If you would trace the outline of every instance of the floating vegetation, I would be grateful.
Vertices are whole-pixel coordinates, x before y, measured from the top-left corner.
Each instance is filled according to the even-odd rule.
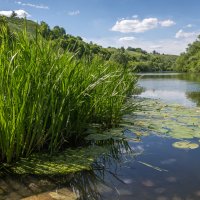
[[[177,139],[189,139],[200,138],[200,108],[188,108],[178,105],[167,105],[157,100],[143,99],[141,102],[142,107],[141,110],[136,111],[132,117],[132,124],[130,119],[124,118],[125,122],[128,128],[129,126],[133,133],[139,132],[143,135],[155,134],[161,137],[171,137]]]
[[[45,153],[38,153],[34,154],[27,158],[22,158],[18,161],[12,164],[2,164],[7,171],[12,172],[18,174],[24,174],[47,175],[59,175],[73,173],[78,172],[84,170],[92,170],[96,162],[97,163],[101,163],[101,157],[104,161],[109,159],[116,160],[120,160],[124,154],[132,153],[135,154],[132,150],[129,145],[126,137],[122,131],[122,129],[113,129],[113,131],[105,132],[101,133],[99,132],[88,135],[86,139],[90,145],[85,147],[73,149],[68,149],[62,152],[55,153],[52,155]]]
[[[90,147],[77,149],[73,150],[74,149],[69,149],[61,153],[57,154],[55,154],[51,156],[47,154],[38,154],[32,155],[28,158],[22,158],[17,162],[12,165],[14,166],[9,167],[12,172],[19,174],[27,174],[48,175],[54,175],[72,173],[84,170],[91,170],[92,168],[92,164],[100,155],[104,155],[109,152],[107,151],[109,150],[104,147],[94,146],[95,147]]]
[[[181,149],[195,149],[199,147],[200,146],[196,143],[192,143],[189,141],[178,141],[180,142],[176,142],[172,144],[173,147]]]

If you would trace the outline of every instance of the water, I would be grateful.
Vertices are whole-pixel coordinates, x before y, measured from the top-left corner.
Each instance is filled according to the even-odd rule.
[[[160,137],[153,135],[140,138],[142,142],[129,142],[130,147],[134,150],[134,155],[123,153],[119,159],[103,159],[95,163],[92,170],[64,176],[58,178],[52,177],[37,177],[33,176],[13,177],[8,176],[0,180],[0,199],[19,199],[23,197],[57,188],[70,187],[80,196],[80,199],[89,200],[143,200],[200,200],[200,161],[199,157],[200,153],[200,148],[192,150],[182,150],[173,148],[172,144],[176,139]],[[142,75],[139,84],[145,90],[138,96],[156,99],[169,103],[180,104],[187,107],[195,107],[200,105],[200,79],[197,75],[175,74],[169,74],[148,74]],[[151,165],[146,167],[145,163]]]
[[[163,75],[161,74],[141,74],[141,78],[138,84],[142,87],[146,89],[145,90],[140,96],[142,97],[159,99],[166,102],[167,103],[175,103],[190,107],[192,106],[196,106],[199,102],[200,101],[200,95],[197,94],[200,93],[200,82],[195,75],[179,74],[167,74],[167,73]],[[191,94],[196,94],[199,98],[199,99],[194,99]]]
[[[190,150],[182,150],[173,148],[172,143],[178,140],[170,138],[163,138],[156,136],[142,137],[142,142],[138,143],[129,143],[133,149],[142,149],[143,153],[117,169],[116,173],[123,183],[113,177],[105,178],[112,186],[113,190],[105,192],[102,199],[111,200],[111,199],[130,200],[200,200],[200,175],[199,171],[200,167],[200,161],[199,157],[200,153],[200,149]],[[145,90],[138,96],[148,98],[159,99],[167,103],[179,104],[188,107],[197,107],[200,103],[200,80],[197,75],[175,74],[146,74],[141,76],[139,83]],[[167,171],[159,171],[144,165],[137,161],[141,161],[166,170]]]

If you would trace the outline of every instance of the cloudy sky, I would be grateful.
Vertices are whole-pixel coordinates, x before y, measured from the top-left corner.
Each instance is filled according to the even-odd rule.
[[[55,0],[0,0],[0,14],[9,16],[12,12],[12,10],[16,11],[18,17],[22,17],[27,16],[27,18],[40,22],[41,21],[45,21],[52,27],[56,25],[64,27],[67,33],[83,37],[87,42],[92,41],[105,47],[110,46],[120,47],[122,46],[127,47],[129,46],[142,48],[150,52],[155,50],[161,53],[178,54],[184,51],[188,44],[194,41],[200,33],[200,0]]]

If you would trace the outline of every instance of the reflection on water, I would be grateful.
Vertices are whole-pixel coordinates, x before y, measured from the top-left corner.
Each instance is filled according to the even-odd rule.
[[[196,97],[195,99],[188,96],[191,92],[195,92],[197,98],[198,91],[199,93],[200,91],[200,78],[198,78],[198,76],[186,74],[177,74],[173,73],[169,74],[165,73],[167,74],[149,74],[141,75],[141,80],[140,78],[139,85],[144,88],[145,88],[145,91],[141,93],[141,97],[152,98],[160,99],[161,100],[166,102],[167,103],[173,103],[180,104],[184,106],[195,106],[200,103],[199,102]]]
[[[129,199],[149,199],[154,200],[165,199],[169,200],[174,199],[200,199],[196,194],[199,190],[200,177],[196,175],[199,165],[199,161],[195,161],[195,166],[191,164],[194,160],[194,156],[200,153],[200,150],[194,151],[190,151],[186,152],[179,150],[174,149],[170,146],[173,140],[169,139],[162,139],[156,137],[143,138],[143,146],[147,154],[145,156],[145,153],[138,158],[143,161],[168,170],[168,172],[160,172],[135,163],[134,162],[134,166],[131,162],[129,170],[124,171],[123,175],[126,177],[131,177],[135,181],[127,187],[126,185],[122,185],[119,187],[121,191],[127,190],[131,191],[131,194],[124,194],[120,199],[124,200]]]
[[[137,143],[131,142],[130,145],[134,148],[144,149],[144,153],[133,160],[127,158],[127,162],[118,163],[118,165],[113,167],[109,166],[90,172],[78,173],[74,178],[76,182],[72,181],[74,187],[81,195],[80,199],[83,200],[92,199],[96,200],[100,199],[105,200],[150,200],[200,200],[200,174],[198,173],[200,164],[200,160],[196,159],[200,153],[199,149],[191,151],[185,151],[173,148],[171,144],[176,140],[167,138],[163,139],[155,136],[144,137],[141,143]],[[159,171],[141,164],[140,161],[154,165],[166,170],[168,171]]]
[[[140,96],[144,98],[150,98],[159,99],[168,103],[175,103],[180,104],[184,106],[195,106],[196,104],[189,99],[188,99],[186,94],[185,92],[177,91],[158,90],[145,90]]]
[[[200,92],[187,92],[186,94],[187,98],[194,102],[195,102],[198,107],[200,106]]]
[[[93,200],[114,199],[119,199],[120,195],[116,184],[126,184],[131,182],[127,179],[123,179],[118,173],[123,166],[127,166],[127,162],[131,159],[132,163],[140,153],[138,150],[133,148],[128,142],[124,141],[125,142],[115,143],[109,144],[109,148],[111,148],[111,153],[108,155],[100,157],[93,165],[93,170],[89,171],[85,171],[74,174],[70,182],[70,185],[73,189],[77,195],[79,200]]]

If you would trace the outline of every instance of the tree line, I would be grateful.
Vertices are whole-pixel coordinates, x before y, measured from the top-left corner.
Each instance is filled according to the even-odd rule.
[[[176,71],[183,72],[200,72],[200,36],[198,36],[198,38],[193,43],[188,45],[188,47],[185,52],[180,55],[175,64],[175,67]]]
[[[59,46],[65,51],[67,50],[72,53],[79,59],[85,56],[87,59],[91,59],[96,56],[100,57],[104,60],[108,60],[117,63],[123,67],[127,67],[132,68],[133,71],[138,72],[155,72],[170,71],[174,71],[174,64],[176,60],[177,56],[171,55],[160,54],[154,50],[152,53],[148,53],[144,50],[140,48],[135,47],[129,47],[125,49],[124,47],[119,48],[109,47],[105,48],[92,42],[87,43],[79,36],[76,37],[72,35],[68,34],[64,28],[60,26],[55,26],[52,28],[45,22],[43,21],[39,24],[34,22],[30,20],[27,20],[27,28],[33,35],[36,26],[43,38],[47,40],[52,42],[55,46]],[[15,16],[6,19],[9,23],[14,29],[21,28],[24,21],[23,19],[20,19]]]

